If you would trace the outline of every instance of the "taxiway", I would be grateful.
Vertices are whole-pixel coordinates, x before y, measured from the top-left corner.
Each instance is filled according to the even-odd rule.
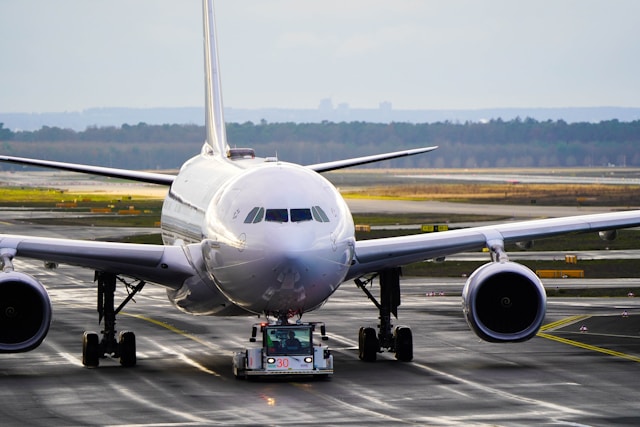
[[[172,307],[161,288],[148,285],[118,319],[118,330],[133,330],[137,335],[138,366],[124,369],[114,360],[102,360],[99,369],[85,369],[81,363],[81,338],[84,330],[100,330],[95,304],[96,294],[92,271],[66,266],[46,271],[39,262],[17,258],[16,269],[37,277],[47,288],[53,301],[54,321],[48,337],[38,349],[29,353],[0,355],[0,417],[3,425],[66,426],[84,425],[147,426],[238,425],[308,426],[469,425],[639,425],[640,377],[640,298],[549,298],[545,326],[539,335],[527,343],[502,345],[483,342],[470,331],[462,315],[460,296],[426,296],[445,285],[452,289],[461,289],[465,279],[405,279],[397,324],[411,325],[414,337],[414,361],[399,364],[390,353],[380,354],[377,363],[362,363],[357,356],[357,328],[377,325],[377,310],[353,283],[344,283],[322,309],[305,315],[304,320],[326,322],[335,362],[335,374],[329,381],[311,381],[299,379],[248,382],[234,379],[231,369],[231,352],[247,347],[251,324],[264,319],[199,317],[183,314]],[[126,234],[127,230],[63,227],[48,229],[49,236],[85,238],[92,233],[102,236]],[[29,230],[29,225],[3,221],[5,233],[43,234],[45,227]],[[120,300],[126,295],[121,288],[115,297]]]
[[[286,380],[249,382],[235,379],[231,372],[231,352],[247,346],[251,325],[260,319],[196,317],[182,314],[170,306],[161,288],[148,286],[118,320],[119,329],[135,330],[138,340],[138,367],[122,369],[116,360],[103,360],[98,369],[86,369],[81,366],[81,336],[84,329],[98,330],[93,272],[63,265],[56,271],[43,270],[38,262],[18,260],[15,267],[42,280],[53,298],[54,322],[46,341],[33,353],[0,355],[0,416],[4,425],[285,425],[611,425],[636,425],[640,420],[637,403],[640,399],[637,379],[640,374],[640,298],[579,299],[551,298],[544,333],[527,343],[504,345],[481,342],[468,328],[462,316],[459,297],[426,297],[430,284],[417,279],[405,282],[399,323],[411,325],[414,333],[414,362],[398,363],[391,354],[381,354],[376,363],[359,362],[357,355],[357,328],[362,325],[376,325],[376,310],[356,286],[346,282],[322,309],[305,315],[305,320],[326,321],[335,360],[335,376],[327,381]],[[586,333],[579,332],[582,325],[589,327]]]

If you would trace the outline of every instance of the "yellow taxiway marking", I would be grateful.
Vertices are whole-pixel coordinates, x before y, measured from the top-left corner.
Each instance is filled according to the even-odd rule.
[[[592,351],[598,352],[609,355],[640,363],[640,357],[600,347],[587,344],[577,341],[559,337],[545,332],[546,331],[569,325],[585,319],[591,316],[586,315],[579,315],[577,316],[573,316],[542,326],[536,336],[569,345],[570,345]]]
[[[151,323],[157,325],[177,334],[194,341],[208,348],[212,348],[211,344],[195,336],[173,326],[164,322],[142,315],[121,312],[121,314],[140,319]],[[187,363],[206,373],[218,377],[222,376],[216,372],[209,369],[184,355],[180,355],[180,358]]]
[[[124,314],[128,316],[140,319],[154,324],[162,327],[170,331],[183,336],[207,347],[211,347],[211,345],[205,341],[180,329],[177,328],[169,324],[143,315],[122,312],[119,314]]]
[[[590,317],[589,315],[577,315],[566,318],[544,325],[540,329],[540,331],[547,331],[570,325],[579,321],[584,320]]]

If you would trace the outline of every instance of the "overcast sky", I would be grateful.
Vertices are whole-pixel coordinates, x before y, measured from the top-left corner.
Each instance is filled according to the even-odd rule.
[[[395,109],[456,109],[510,107],[559,107],[604,106],[640,107],[640,1],[632,0],[441,0],[219,0],[216,5],[224,102],[228,108],[316,108],[322,98],[331,98],[335,104],[346,102],[353,108],[376,108],[381,101],[390,101]],[[165,107],[202,106],[203,100],[202,20],[200,0],[0,0],[0,112],[46,112],[75,111],[95,107]]]

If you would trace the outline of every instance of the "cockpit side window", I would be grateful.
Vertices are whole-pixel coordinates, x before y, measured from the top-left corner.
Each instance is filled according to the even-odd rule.
[[[256,216],[255,215],[255,220],[254,218],[253,223],[257,223],[262,221],[264,217],[264,208],[260,207]]]
[[[281,223],[288,222],[288,209],[266,209],[265,221],[274,222],[279,222]]]
[[[254,207],[245,218],[244,223],[248,223],[246,224],[252,223],[254,222],[260,208],[256,207]]]
[[[330,222],[328,217],[325,212],[324,212],[320,206],[313,206],[312,209],[313,217],[316,221],[321,222]]]
[[[245,218],[244,223],[248,224],[253,223],[258,223],[262,221],[264,217],[264,208],[260,207],[254,207]]]
[[[290,212],[291,221],[294,222],[312,221],[312,217],[311,210],[309,209],[291,209]]]

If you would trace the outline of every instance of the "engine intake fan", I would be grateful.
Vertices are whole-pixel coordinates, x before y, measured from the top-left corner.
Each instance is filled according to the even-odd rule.
[[[0,274],[0,353],[13,353],[30,351],[39,346],[48,333],[52,317],[52,309],[50,299],[44,286],[32,276],[22,273],[13,271]]]
[[[463,290],[463,312],[468,323],[477,335],[488,342],[516,342],[525,341],[533,337],[538,331],[544,319],[546,308],[546,294],[543,286],[538,277],[529,269],[523,265],[511,262],[493,262],[484,265],[477,269],[468,279]]]

